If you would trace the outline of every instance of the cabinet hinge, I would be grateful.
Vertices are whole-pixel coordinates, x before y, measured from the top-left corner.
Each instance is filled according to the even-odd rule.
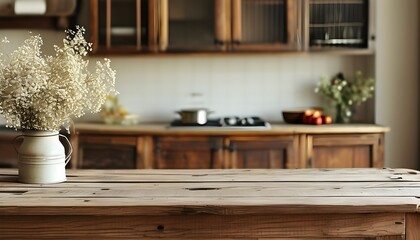
[[[159,142],[157,142],[154,147],[154,152],[156,153],[160,151],[160,146]]]
[[[221,46],[225,45],[225,42],[221,41],[222,40],[215,39],[214,42],[215,45]]]

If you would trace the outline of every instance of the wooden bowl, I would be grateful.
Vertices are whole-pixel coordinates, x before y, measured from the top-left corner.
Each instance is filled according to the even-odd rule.
[[[286,123],[297,124],[303,123],[302,122],[305,110],[284,110],[286,111],[282,111],[283,118]]]

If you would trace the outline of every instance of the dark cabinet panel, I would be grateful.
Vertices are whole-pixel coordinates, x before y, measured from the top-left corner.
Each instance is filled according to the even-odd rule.
[[[226,140],[229,152],[228,151],[229,166],[233,168],[293,168],[297,157],[297,139],[292,136],[282,136],[280,137],[233,137]]]
[[[11,129],[1,129],[0,140],[0,168],[18,167],[17,166],[17,158],[18,160],[17,152],[14,145],[14,140],[17,136],[21,135],[21,132],[15,131]],[[19,143],[18,141],[17,144]]]
[[[223,167],[222,156],[222,138],[202,137],[178,137],[166,136],[164,137],[157,137],[155,140],[155,151],[154,168],[163,169],[202,169],[221,168]]]
[[[172,51],[214,51],[221,50],[223,46],[223,42],[216,41],[216,35],[219,30],[215,27],[223,27],[220,24],[216,26],[217,22],[221,23],[219,17],[223,18],[220,12],[222,9],[222,1],[208,0],[168,0],[167,5],[163,5],[161,9],[162,29],[161,35],[168,38],[160,38],[161,50]]]
[[[79,139],[77,162],[77,168],[96,169],[133,169],[137,167],[137,141],[136,137],[101,136],[82,136]]]
[[[136,153],[135,148],[129,146],[119,145],[98,144],[92,145],[87,143],[81,150],[83,153],[83,161],[80,162],[79,167],[87,169],[132,169],[136,168]]]

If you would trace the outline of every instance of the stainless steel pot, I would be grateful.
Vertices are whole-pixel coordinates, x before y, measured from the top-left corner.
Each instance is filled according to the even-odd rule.
[[[193,109],[182,109],[179,111],[176,112],[181,116],[181,119],[182,123],[187,124],[196,124],[203,125],[207,123],[207,116],[213,112],[203,108],[195,108]]]

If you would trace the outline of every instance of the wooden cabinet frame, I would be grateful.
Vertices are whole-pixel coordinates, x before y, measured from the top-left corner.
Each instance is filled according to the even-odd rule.
[[[360,159],[355,160],[352,158],[343,159],[343,166],[349,166],[348,161],[361,161],[369,167],[379,168],[384,166],[384,133],[362,133],[352,134],[348,133],[332,134],[309,134],[273,135],[227,135],[223,136],[195,135],[126,135],[84,134],[80,135],[76,133],[71,133],[71,140],[74,150],[71,162],[72,168],[75,169],[83,165],[83,148],[79,148],[84,144],[114,144],[134,147],[136,152],[135,167],[142,169],[152,169],[160,166],[156,162],[159,157],[161,144],[165,144],[164,149],[179,151],[194,149],[194,146],[184,146],[185,144],[192,143],[197,140],[201,142],[199,146],[204,151],[202,156],[211,157],[211,168],[238,168],[238,145],[242,154],[247,154],[247,151],[261,151],[265,157],[265,162],[270,161],[272,156],[274,161],[284,161],[279,165],[285,168],[305,168],[318,167],[313,165],[314,157],[314,149],[318,147],[325,148],[331,148],[331,151],[341,151],[343,147],[349,149],[361,147],[363,151],[355,150]],[[275,157],[280,155],[278,151],[285,151],[280,159]],[[335,159],[323,159],[324,164]],[[253,141],[259,143],[254,146],[248,147]],[[280,164],[268,164],[272,167]],[[270,156],[267,161],[265,153]],[[261,167],[268,165],[262,163]],[[158,140],[163,138],[163,143]],[[273,153],[274,155],[270,155],[273,151],[277,151]],[[252,158],[256,159],[255,154]],[[266,147],[263,142],[267,143]],[[325,152],[330,150],[324,149]]]
[[[214,31],[215,39],[215,44],[202,49],[204,51],[270,51],[293,50],[297,50],[301,48],[301,9],[301,1],[297,0],[284,0],[286,5],[286,26],[287,32],[286,43],[247,43],[242,41],[243,38],[242,33],[243,31],[241,6],[242,0],[214,0],[214,7],[215,11],[214,16],[214,23],[215,27]],[[170,50],[183,50],[177,48],[173,49],[168,45],[169,41],[168,28],[169,22],[168,13],[168,0],[156,0],[160,2],[158,5],[160,22],[159,29],[159,43],[161,51]],[[183,49],[186,50],[197,50],[195,49]],[[256,0],[259,1],[267,1],[265,0]]]
[[[223,142],[221,137],[215,136],[173,136],[170,135],[166,136],[156,136],[153,141],[154,145],[153,146],[154,155],[153,164],[153,168],[162,168],[162,166],[168,165],[174,168],[189,168],[188,166],[184,165],[186,160],[190,161],[194,169],[210,168],[218,169],[225,168],[223,156]],[[179,159],[168,158],[164,155],[172,155],[178,156]]]
[[[246,150],[244,151],[252,150],[267,151],[271,155],[271,151],[283,151],[284,157],[283,159],[272,159],[273,155],[269,157],[270,165],[271,167],[277,161],[283,161],[280,165],[284,168],[297,168],[298,158],[298,137],[291,135],[286,135],[284,136],[236,136],[226,137],[224,140],[224,145],[225,149],[224,154],[224,161],[227,168],[238,168],[238,150]],[[256,145],[252,147],[245,146],[251,142],[256,142],[266,145],[262,147]]]
[[[242,0],[232,0],[232,47],[233,51],[265,51],[269,50],[273,51],[284,50],[299,50],[301,46],[301,14],[300,7],[301,9],[300,1],[294,0],[285,0],[287,12],[286,15],[287,22],[286,24],[287,32],[287,43],[284,44],[280,43],[270,43],[246,44],[242,42],[242,17],[241,6]]]
[[[368,13],[369,15],[367,29],[368,27],[368,31],[367,42],[368,46],[366,49],[354,48],[337,48],[339,47],[332,48],[328,48],[310,49],[310,16],[309,9],[310,1],[324,1],[328,2],[328,0],[302,0],[303,4],[302,9],[303,11],[301,19],[302,23],[302,35],[303,51],[327,51],[332,52],[330,51],[339,52],[352,52],[362,54],[366,53],[367,54],[374,52],[375,48],[376,28],[376,10],[377,0],[368,0]],[[350,2],[353,0],[343,0],[343,2],[347,1]]]
[[[353,146],[369,146],[371,155],[370,156],[369,167],[373,167],[378,168],[384,166],[384,134],[323,134],[321,135],[302,135],[300,141],[303,147],[301,149],[301,156],[300,167],[313,167],[314,155],[313,151],[315,147],[330,147]]]
[[[177,52],[216,52],[239,51],[273,51],[300,50],[302,45],[301,39],[302,31],[301,22],[302,16],[301,5],[301,0],[284,0],[286,4],[286,43],[247,43],[242,41],[242,25],[241,0],[214,0],[214,44],[207,46],[202,46],[198,49],[188,49],[188,46],[171,48],[169,45],[169,0],[147,0],[148,7],[147,12],[148,15],[147,20],[147,47],[142,41],[142,19],[141,14],[145,12],[143,8],[142,0],[133,0],[137,8],[131,10],[136,12],[136,17],[133,21],[132,26],[136,31],[135,35],[136,43],[124,45],[113,45],[111,32],[112,24],[112,3],[119,0],[102,0],[105,5],[104,9],[99,9],[99,0],[89,0],[90,16],[90,21],[89,21],[91,37],[91,42],[93,42],[93,53],[128,53],[151,52],[165,52],[169,50],[173,50]],[[99,25],[101,21],[105,22],[105,36],[100,39],[100,26]],[[100,16],[99,11],[104,11],[104,20],[98,20]],[[256,0],[259,1],[268,1],[266,0]],[[102,45],[98,45],[100,41]]]
[[[141,169],[148,169],[152,168],[153,153],[151,150],[153,144],[153,140],[151,137],[133,136],[126,136],[104,135],[91,135],[89,134],[80,136],[79,134],[71,134],[71,143],[73,147],[74,152],[72,156],[71,163],[72,169],[77,169],[83,166],[84,152],[83,147],[79,147],[84,144],[94,144],[115,145],[126,146],[135,148],[136,155],[135,164],[136,168]]]
[[[108,52],[129,52],[150,51],[154,52],[158,51],[158,37],[159,33],[158,22],[157,0],[148,0],[148,33],[148,46],[144,48],[141,38],[142,38],[141,33],[141,8],[142,10],[141,0],[135,0],[136,6],[134,10],[136,13],[136,18],[133,24],[136,31],[135,38],[136,36],[136,44],[132,46],[114,46],[111,40],[112,16],[112,11],[111,2],[116,0],[105,0],[106,6],[105,12],[106,17],[105,22],[105,30],[106,34],[105,41],[105,46],[99,46],[99,0],[90,0],[90,10],[91,42],[94,43],[92,47],[94,53],[103,51]]]
[[[286,25],[287,31],[287,42],[268,42],[264,43],[252,42],[244,42],[242,34],[243,32],[242,20],[243,15],[241,7],[242,0],[213,0],[214,4],[214,44],[206,43],[199,46],[169,46],[169,0],[132,0],[136,5],[136,18],[133,22],[132,27],[136,29],[136,42],[129,46],[121,45],[114,46],[111,38],[112,16],[111,2],[119,0],[103,0],[107,6],[105,12],[106,37],[99,47],[99,10],[98,6],[99,0],[89,0],[90,12],[90,22],[91,42],[95,43],[93,44],[93,53],[123,53],[168,52],[173,51],[178,53],[193,52],[255,52],[308,51],[330,51],[346,53],[363,54],[372,54],[374,50],[376,30],[376,0],[368,0],[368,11],[369,17],[367,25],[367,48],[333,47],[329,47],[310,48],[309,44],[310,40],[309,9],[309,5],[310,1],[329,1],[327,0],[284,0],[287,5],[287,21]],[[147,18],[148,24],[142,26],[147,28],[147,47],[142,41],[141,31],[142,21],[141,12],[145,13],[143,1],[147,1]],[[343,0],[343,2],[355,2],[351,0]],[[270,0],[255,0],[261,2]]]
[[[163,52],[168,51],[174,51],[178,52],[187,51],[197,52],[201,51],[206,52],[221,52],[227,50],[231,40],[231,0],[213,0],[214,4],[214,37],[215,37],[213,45],[204,46],[200,46],[200,48],[195,47],[183,46],[169,46],[169,7],[168,0],[154,0],[157,1],[156,7],[158,21],[158,36],[155,37],[158,39],[159,51]]]

